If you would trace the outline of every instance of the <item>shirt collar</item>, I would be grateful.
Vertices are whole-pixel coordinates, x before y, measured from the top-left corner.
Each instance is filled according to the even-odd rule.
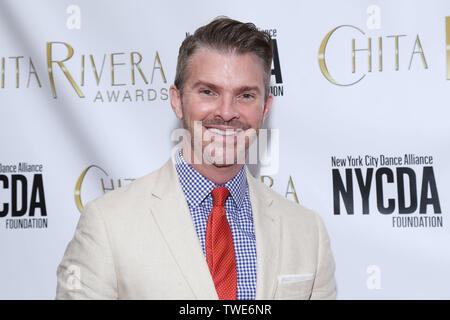
[[[235,177],[224,184],[218,185],[209,180],[198,172],[189,164],[185,160],[182,155],[181,149],[176,153],[175,160],[175,165],[183,191],[184,191],[189,207],[196,207],[206,198],[215,187],[224,186],[230,191],[230,194],[237,208],[239,209],[246,194],[248,188],[246,176],[245,165],[244,165]]]

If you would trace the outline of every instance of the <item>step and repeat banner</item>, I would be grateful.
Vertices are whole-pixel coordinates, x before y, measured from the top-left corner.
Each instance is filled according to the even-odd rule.
[[[56,269],[73,234],[82,209],[88,201],[127,184],[161,166],[179,142],[176,130],[180,125],[170,108],[169,87],[173,83],[179,45],[188,33],[222,15],[254,24],[270,33],[274,44],[274,59],[270,89],[275,102],[264,126],[273,130],[264,164],[252,169],[263,182],[287,198],[319,212],[328,229],[335,258],[338,299],[449,299],[450,265],[450,1],[420,1],[345,0],[295,1],[100,1],[25,1],[0,1],[0,299],[54,299],[56,287]]]

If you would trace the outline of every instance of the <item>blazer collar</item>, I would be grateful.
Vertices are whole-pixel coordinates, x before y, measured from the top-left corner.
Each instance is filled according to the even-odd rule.
[[[184,194],[179,183],[172,158],[158,171],[159,177],[155,178],[156,183],[153,187],[151,193],[151,212],[180,270],[192,292],[195,299],[207,300],[218,299],[214,284],[195,229],[187,204]]]
[[[271,207],[274,200],[272,194],[266,186],[253,177],[247,169],[247,178],[249,186],[250,198],[254,219],[254,224],[256,240],[257,254],[257,274],[256,299],[261,300],[273,299],[277,283],[277,277],[279,273],[280,258],[281,246],[281,226],[279,213],[274,211]]]

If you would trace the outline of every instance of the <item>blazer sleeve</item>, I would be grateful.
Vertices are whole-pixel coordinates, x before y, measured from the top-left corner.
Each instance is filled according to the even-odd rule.
[[[61,263],[57,269],[57,286],[56,299],[117,299],[118,295],[117,290],[117,281],[111,247],[104,219],[100,211],[93,202],[90,202],[82,213],[73,238],[68,245]]]
[[[318,234],[319,240],[317,270],[312,292],[311,299],[336,299],[336,286],[334,274],[335,272],[335,264],[333,255],[331,250],[329,236],[322,220],[318,214],[316,214],[318,229]]]

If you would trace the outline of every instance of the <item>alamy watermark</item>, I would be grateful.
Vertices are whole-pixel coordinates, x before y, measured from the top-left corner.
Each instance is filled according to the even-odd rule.
[[[196,164],[213,164],[221,166],[237,164],[259,165],[261,174],[270,175],[277,174],[279,167],[279,129],[259,129],[258,131],[252,128],[244,130],[231,128],[223,129],[212,128],[206,130],[201,121],[195,121],[192,129],[180,128],[173,130],[171,137],[171,141],[177,143],[172,149],[172,156],[182,147],[183,149],[183,156],[188,162]]]

